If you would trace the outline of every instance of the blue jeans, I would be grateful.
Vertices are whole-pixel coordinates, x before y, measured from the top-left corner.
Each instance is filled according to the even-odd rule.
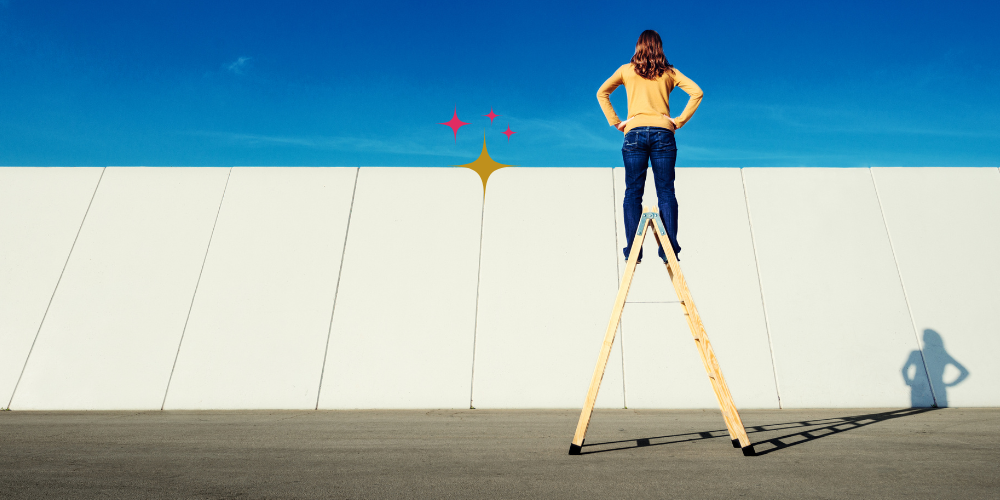
[[[623,204],[624,221],[627,239],[627,245],[623,250],[625,257],[628,258],[642,212],[642,200],[648,166],[651,162],[658,201],[659,212],[675,254],[679,254],[681,248],[677,242],[678,214],[678,205],[674,191],[675,165],[677,150],[673,131],[658,127],[637,127],[630,130],[625,136],[622,150],[626,179],[626,189]],[[666,262],[666,257],[661,247],[658,255]],[[638,259],[642,258],[641,248]]]

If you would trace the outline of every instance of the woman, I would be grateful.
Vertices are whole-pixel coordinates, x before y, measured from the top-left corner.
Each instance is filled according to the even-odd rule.
[[[703,95],[698,85],[671,66],[663,54],[661,38],[656,31],[646,30],[640,35],[631,62],[620,67],[599,89],[597,97],[610,125],[625,133],[622,152],[626,176],[626,189],[623,206],[627,245],[623,250],[627,260],[642,212],[641,205],[648,165],[651,161],[659,207],[659,211],[675,254],[682,250],[677,242],[678,207],[674,191],[674,169],[677,151],[673,133],[690,119],[699,105]],[[610,94],[619,86],[625,84],[628,100],[628,117],[624,122],[619,119],[610,101]],[[684,90],[690,98],[683,112],[676,118],[670,118],[669,95],[675,86]],[[666,257],[661,247],[659,255],[666,263]],[[639,261],[643,258],[640,248]]]

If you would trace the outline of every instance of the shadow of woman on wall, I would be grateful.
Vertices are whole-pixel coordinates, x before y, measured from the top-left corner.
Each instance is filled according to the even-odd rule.
[[[946,351],[943,344],[943,340],[939,333],[931,329],[925,329],[923,333],[923,350],[913,350],[902,368],[902,374],[904,381],[911,389],[911,407],[948,407],[947,388],[957,385],[966,379],[969,375],[969,371]],[[945,369],[949,364],[959,371],[957,378],[950,382],[944,382]],[[933,393],[929,390],[933,386]]]

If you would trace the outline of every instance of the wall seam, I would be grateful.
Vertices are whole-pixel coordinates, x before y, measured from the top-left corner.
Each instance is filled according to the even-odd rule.
[[[233,167],[229,167],[229,170],[220,201],[207,244],[201,267],[195,285],[189,307],[182,330],[177,349],[174,362],[173,362],[161,405],[161,411],[164,410],[170,387],[183,341],[189,321],[193,306],[210,250],[213,237],[224,202],[225,195],[227,191],[232,172]]]
[[[621,272],[621,260],[618,255],[618,246],[617,219],[618,213],[616,207],[617,194],[616,190],[614,174],[614,168],[611,168],[612,204],[612,211],[614,215],[612,219],[612,224],[614,235],[614,250],[616,269],[616,280],[619,279]],[[627,405],[625,363],[624,350],[625,352],[624,341],[624,335],[623,318],[619,318],[618,331],[620,339],[620,353],[621,359],[623,408],[627,410]]]
[[[25,372],[28,363],[55,296],[83,228],[85,222],[91,208],[102,179],[107,168],[105,165],[102,170],[84,214],[68,253],[62,269],[54,287],[47,305],[44,311],[23,366],[8,402],[7,409],[9,409],[16,394],[17,390]]]
[[[932,382],[930,378],[929,372],[923,350],[920,342],[916,324],[912,309],[910,305],[904,282],[896,255],[890,232],[889,233],[887,222],[877,186],[871,166],[868,167],[873,187],[879,207],[884,229],[890,248],[891,253],[897,273],[897,275],[913,330],[917,348],[920,353],[922,362],[930,389],[934,406],[938,406],[935,390]]]
[[[745,178],[744,170],[741,166],[740,172],[744,195],[745,206],[748,220],[748,226],[750,233],[756,271],[761,302],[772,365],[772,370],[779,410],[782,409],[782,405],[779,380],[778,376],[772,338],[770,330],[769,319],[763,290],[762,277],[756,244],[756,240],[753,227],[751,212]]]
[[[484,184],[483,197],[483,202],[481,212],[478,265],[474,320],[472,354],[472,362],[470,376],[470,395],[469,408],[474,410],[473,398],[474,400],[474,377],[476,350],[476,344],[478,329],[478,323],[479,305],[481,281],[484,226],[484,222],[486,195],[486,184]]]
[[[332,326],[343,269],[344,262],[346,258],[346,249],[349,235],[349,231],[353,213],[353,205],[355,200],[356,190],[360,173],[360,166],[357,166],[354,183],[345,233],[341,256],[341,261],[338,270],[337,282],[336,282],[330,319],[328,326],[328,336],[326,342],[317,391],[317,396],[316,405],[314,409],[318,410],[326,364],[330,340],[332,333]]]

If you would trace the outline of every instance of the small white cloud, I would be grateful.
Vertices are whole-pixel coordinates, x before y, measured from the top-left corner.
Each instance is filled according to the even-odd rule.
[[[252,57],[238,57],[236,60],[228,64],[224,64],[224,67],[229,71],[237,75],[243,75],[248,67]]]

